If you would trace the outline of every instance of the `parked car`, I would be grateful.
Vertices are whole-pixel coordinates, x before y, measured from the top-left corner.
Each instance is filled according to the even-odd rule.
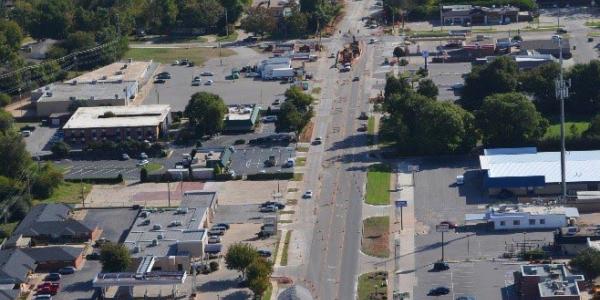
[[[87,255],[86,258],[88,260],[99,260],[100,258],[100,254],[96,252],[92,252],[92,253]]]
[[[279,99],[275,99],[273,103],[273,105],[279,105],[281,102],[281,100]]]
[[[227,228],[222,226],[217,225],[213,225],[211,228],[211,230],[216,230],[227,231]]]
[[[322,138],[320,137],[316,137],[314,141],[311,143],[314,145],[318,145],[322,144]]]
[[[312,190],[307,190],[303,195],[302,197],[305,199],[311,199],[313,197],[313,193]]]
[[[277,207],[273,205],[269,205],[269,206],[262,207],[260,208],[260,212],[277,212],[278,208]]]
[[[447,295],[450,291],[447,287],[441,286],[431,289],[427,295],[432,296],[434,296]]]
[[[207,80],[205,84],[206,85],[210,85],[208,86],[213,85],[214,81],[212,80]]]
[[[353,79],[353,81],[359,81],[360,79],[360,77],[359,76],[355,76]]]
[[[265,250],[257,250],[257,251],[259,255],[259,256],[264,257],[271,257],[272,255],[271,251]]]
[[[144,166],[149,163],[149,161],[144,159],[145,160],[139,160],[137,164],[135,165],[140,166]]]
[[[141,152],[140,155],[140,159],[148,159],[148,155],[144,152]]]
[[[188,64],[188,67],[194,67],[195,65],[196,64],[192,61],[191,60]]]
[[[208,243],[211,244],[216,244],[221,242],[221,238],[217,235],[213,235],[208,238]]]
[[[280,210],[285,208],[285,204],[279,202],[271,201],[266,201],[260,205],[261,208],[269,206],[274,206],[278,208]]]
[[[158,79],[171,79],[172,77],[170,73],[162,73],[158,75],[155,77]]]
[[[448,225],[449,230],[450,229],[454,229],[458,228],[458,224],[448,221],[444,221],[440,222],[440,225]]]
[[[208,71],[205,71],[201,73],[201,76],[213,76],[213,73]]]
[[[477,299],[473,296],[460,296],[455,299],[457,300],[475,300]]]
[[[230,228],[230,225],[226,223],[216,223],[218,224],[214,224],[216,225],[214,226],[223,227],[227,230],[231,229]]]
[[[153,82],[156,84],[163,84],[167,81],[166,80],[162,79],[158,79]]]
[[[262,118],[262,121],[266,123],[271,122],[276,122],[278,119],[278,117],[274,115],[268,115],[270,116],[266,116]]]
[[[456,177],[456,185],[463,185],[464,183],[464,176],[462,175],[460,175]]]
[[[365,111],[361,112],[358,119],[361,120],[368,120],[369,116],[368,116],[367,112],[363,112]]]
[[[31,131],[27,130],[22,130],[21,133],[22,136],[25,137],[29,137],[31,135]]]
[[[64,267],[58,270],[58,273],[62,274],[60,275],[65,275],[72,274],[76,272],[76,268],[71,266],[67,267]]]
[[[362,132],[366,132],[368,128],[367,125],[368,124],[361,124],[361,126],[357,128],[357,131]]]
[[[434,263],[433,268],[434,271],[444,271],[449,269],[450,268],[448,264],[445,262],[439,261]]]
[[[212,229],[208,231],[208,235],[211,236],[220,236],[224,235],[225,231],[224,230]]]
[[[46,294],[55,295],[60,287],[60,283],[54,282],[47,282],[47,281],[38,285],[36,290],[38,294]]]
[[[61,274],[57,273],[49,273],[45,278],[44,280],[47,281],[59,281],[61,278]]]

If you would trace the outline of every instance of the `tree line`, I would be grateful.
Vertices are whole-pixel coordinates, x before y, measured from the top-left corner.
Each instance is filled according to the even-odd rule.
[[[422,79],[415,90],[407,78],[391,76],[387,78],[382,108],[384,112],[380,134],[383,140],[394,142],[401,153],[422,155],[460,153],[468,152],[479,145],[486,147],[503,147],[536,146],[543,150],[557,150],[559,146],[558,137],[546,136],[551,119],[557,119],[560,105],[554,94],[554,82],[560,71],[559,65],[555,63],[546,64],[530,70],[520,70],[514,61],[507,57],[498,57],[489,64],[473,67],[472,71],[465,76],[465,85],[460,99],[455,103],[437,101],[437,88],[430,79]],[[566,111],[567,117],[590,120],[590,125],[582,133],[572,126],[568,128],[567,147],[573,150],[593,149],[600,147],[600,99],[600,61],[592,61],[586,64],[579,64],[566,71],[566,78],[571,80],[572,84],[570,96],[566,101]]]

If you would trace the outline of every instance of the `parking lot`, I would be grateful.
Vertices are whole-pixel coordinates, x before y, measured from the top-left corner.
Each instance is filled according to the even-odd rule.
[[[65,175],[65,179],[96,178],[115,178],[120,174],[122,174],[125,180],[139,180],[140,171],[140,167],[136,166],[138,161],[136,159],[122,160],[72,160],[68,159],[57,162],[56,164],[68,170]],[[162,163],[162,159],[157,159],[149,158],[148,161],[153,162]]]
[[[295,148],[291,146],[287,147],[273,147],[269,148],[249,146],[250,147],[238,148],[232,156],[230,168],[235,171],[235,173],[243,176],[248,175],[262,173],[292,172],[294,168],[285,167],[287,160],[295,157]],[[267,163],[270,157],[274,157],[275,162],[273,166],[268,166]]]
[[[154,84],[143,103],[148,104],[170,104],[173,111],[183,111],[193,93],[204,91],[220,95],[227,105],[240,104],[257,104],[264,108],[272,104],[275,99],[282,99],[284,91],[289,88],[289,84],[282,84],[278,81],[263,81],[259,79],[240,77],[234,80],[228,79],[233,67],[240,69],[244,66],[257,64],[272,55],[269,53],[261,53],[249,48],[237,47],[232,49],[238,54],[233,56],[212,59],[206,62],[205,66],[198,66],[190,67],[184,66],[162,65],[157,72],[169,72],[173,77],[162,84]],[[194,77],[205,71],[213,72],[214,76],[201,76],[201,82],[199,86],[191,86]],[[209,79],[214,81],[212,85],[205,84]]]
[[[130,229],[139,211],[137,210],[126,208],[108,208],[106,209],[89,209],[85,210],[86,214],[84,220],[85,223],[90,224],[97,224],[102,230],[101,238],[104,238],[112,242],[122,242],[125,238],[129,229]]]
[[[501,258],[505,252],[520,250],[514,247],[525,239],[529,242],[543,247],[552,241],[552,231],[532,232],[494,231],[484,226],[462,226],[455,231],[445,233],[445,259],[450,265],[450,271],[432,272],[433,263],[441,259],[442,248],[441,233],[435,232],[435,225],[442,221],[449,221],[464,225],[464,213],[483,212],[485,205],[497,200],[490,200],[482,191],[478,172],[466,172],[465,177],[465,184],[459,188],[455,185],[456,175],[462,175],[466,170],[476,167],[477,161],[466,158],[444,158],[446,159],[421,161],[419,166],[422,171],[415,173],[415,213],[417,220],[415,243],[415,262],[416,270],[406,270],[407,272],[414,271],[417,277],[417,285],[414,290],[414,299],[424,299],[429,290],[438,286],[444,286],[450,289],[450,294],[435,299],[453,299],[461,295],[474,296],[478,299],[516,299],[512,286],[512,272],[518,270],[518,265]]]
[[[249,204],[247,205],[220,205],[216,210],[214,221],[214,223],[242,224],[246,223],[263,224],[264,222],[263,218],[268,217],[272,217],[276,214],[272,213],[263,213],[258,210],[260,209],[259,205],[253,204]]]
[[[82,268],[73,274],[63,276],[60,281],[61,287],[57,295],[52,297],[53,299],[62,300],[85,300],[94,299],[98,294],[97,290],[92,286],[92,282],[96,275],[101,272],[102,266],[100,261],[86,260]]]
[[[40,126],[40,123],[31,123],[30,126],[35,126],[35,129],[31,132],[30,136],[24,137],[25,142],[27,151],[33,156],[42,156],[51,154],[50,150],[52,145],[56,142],[62,140],[62,132],[59,132],[57,127]]]

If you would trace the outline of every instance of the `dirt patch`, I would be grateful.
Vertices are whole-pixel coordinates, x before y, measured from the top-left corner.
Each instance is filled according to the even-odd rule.
[[[389,216],[383,217],[372,217],[365,220],[363,222],[362,250],[365,254],[377,257],[389,257]]]
[[[258,204],[273,199],[273,194],[277,192],[279,184],[279,191],[283,194],[287,189],[288,180],[272,180],[270,181],[238,181],[216,182],[207,182],[205,185],[205,191],[216,191],[219,199],[219,204],[225,205]]]
[[[310,142],[311,140],[313,130],[314,126],[314,122],[312,119],[305,127],[301,133],[300,134],[299,138],[299,142]]]

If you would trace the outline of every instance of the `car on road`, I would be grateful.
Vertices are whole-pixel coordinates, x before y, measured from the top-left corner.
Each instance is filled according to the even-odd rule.
[[[449,288],[442,286],[441,286],[431,289],[427,295],[430,296],[435,296],[446,295],[450,292]]]
[[[166,83],[166,80],[162,79],[161,79],[154,80],[154,83],[157,84],[162,84]]]
[[[207,80],[205,84],[206,85],[210,85],[208,86],[213,85],[214,81],[212,80]]]
[[[449,229],[455,229],[459,227],[458,224],[457,224],[453,222],[447,221],[443,221],[439,223],[441,224],[439,225],[447,225]]]
[[[302,197],[305,199],[311,199],[313,197],[313,193],[312,190],[307,190],[303,195]]]
[[[316,137],[312,143],[314,145],[318,145],[322,144],[322,138],[320,137]]]
[[[368,128],[367,129],[367,124],[361,124],[361,125],[357,130],[357,131],[362,132],[366,132]]]
[[[442,271],[448,270],[450,268],[448,264],[448,263],[440,261],[436,262],[435,262],[433,266],[433,270],[437,272]]]
[[[215,75],[213,73],[208,71],[205,71],[200,74],[202,76],[211,76]]]
[[[216,244],[221,242],[221,238],[219,236],[215,235],[208,237],[208,243],[211,244]]]
[[[368,116],[367,112],[363,112],[365,111],[361,112],[358,119],[361,120],[368,120],[369,116]]]
[[[451,87],[452,90],[462,90],[464,88],[464,84],[462,83],[455,83],[457,84],[453,84]]]
[[[262,207],[260,208],[260,212],[277,212],[278,208],[277,207],[273,205],[269,205],[269,206]]]
[[[171,79],[172,77],[170,73],[161,73],[156,76],[157,79]]]
[[[360,80],[360,77],[359,76],[355,76],[353,79],[354,82],[355,80],[355,82]]]
[[[135,165],[140,166],[144,166],[149,163],[149,161],[145,159],[143,160],[137,161],[139,162]]]
[[[273,103],[273,105],[279,105],[281,102],[281,100],[279,99],[275,99]]]
[[[49,273],[45,278],[44,280],[47,281],[52,281],[50,282],[59,281],[61,278],[61,274],[57,273]]]
[[[130,158],[130,156],[128,154],[124,153],[123,153],[121,157],[122,160],[129,160]]]
[[[259,255],[259,256],[264,257],[270,257],[272,256],[272,252],[267,250],[257,250],[257,251]]]
[[[76,268],[71,266],[67,266],[69,267],[64,267],[59,269],[58,272],[59,273],[62,275],[66,275],[75,273],[76,272]]]
[[[280,210],[285,208],[285,204],[279,202],[271,201],[266,201],[260,205],[261,208],[269,206],[274,206],[278,208]]]

